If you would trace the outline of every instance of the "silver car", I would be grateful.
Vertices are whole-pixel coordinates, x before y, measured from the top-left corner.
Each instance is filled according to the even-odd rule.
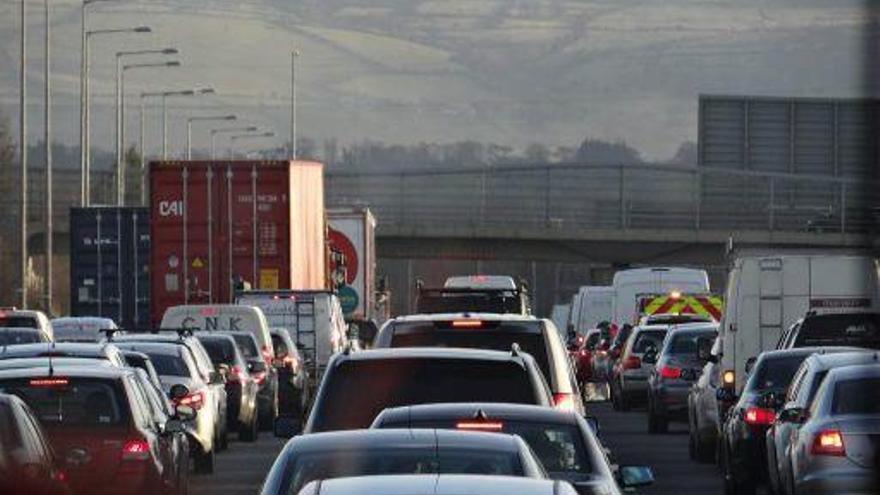
[[[576,491],[567,483],[559,481],[521,478],[505,476],[485,476],[445,474],[441,475],[432,474],[392,475],[340,478],[323,481],[314,481],[297,493],[301,495],[381,495],[416,494],[457,495],[464,493],[471,495],[504,495],[514,493],[518,495],[577,495]]]
[[[880,388],[880,357],[877,364],[848,366],[830,370],[816,394],[815,400],[809,409],[797,408],[786,409],[781,414],[786,420],[804,422],[792,444],[791,459],[794,493],[800,495],[845,493],[850,495],[873,494],[880,492],[880,479],[877,474],[880,467],[880,406],[877,393]]]
[[[805,410],[810,409],[818,389],[830,369],[861,364],[871,364],[875,359],[875,352],[868,351],[834,352],[829,348],[820,353],[811,355],[801,365],[794,377],[786,395],[784,409],[801,408]],[[797,435],[797,431],[802,425],[801,423],[776,420],[766,432],[766,446],[768,470],[768,480],[774,493],[792,495],[791,465],[789,461],[789,453],[792,439]]]
[[[627,341],[620,359],[615,365],[610,386],[615,409],[624,411],[629,410],[633,402],[645,403],[647,398],[648,379],[654,364],[643,363],[642,359],[646,351],[653,349],[659,353],[668,330],[668,325],[637,326]]]

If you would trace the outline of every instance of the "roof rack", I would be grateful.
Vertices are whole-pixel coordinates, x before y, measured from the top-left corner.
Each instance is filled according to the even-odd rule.
[[[136,327],[134,328],[120,328],[111,331],[114,333],[121,332],[127,334],[150,334],[157,335],[161,333],[176,333],[180,338],[191,337],[197,329],[180,327],[181,328],[166,328],[144,327]],[[102,330],[102,332],[108,332],[108,330]],[[109,335],[107,340],[110,340]]]

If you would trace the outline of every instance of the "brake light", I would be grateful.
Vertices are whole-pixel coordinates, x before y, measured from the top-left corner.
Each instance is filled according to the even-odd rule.
[[[264,345],[261,349],[261,353],[263,358],[267,365],[267,366],[271,366],[272,361],[274,356],[272,352],[268,349],[268,346]]]
[[[503,428],[503,422],[481,421],[461,421],[456,424],[456,428],[461,430],[484,431],[501,431]]]
[[[842,456],[846,455],[845,447],[843,441],[842,435],[839,430],[825,430],[818,433],[813,443],[811,451],[812,455]]]
[[[456,320],[451,323],[453,328],[480,328],[483,323],[479,320]]]
[[[125,443],[122,450],[121,457],[122,461],[141,461],[148,460],[150,456],[150,450],[149,445],[145,440],[139,439],[130,440]]]
[[[565,411],[575,411],[575,405],[574,394],[564,393],[555,393],[553,397],[554,408],[558,410]]]
[[[755,407],[750,407],[745,411],[744,420],[749,426],[763,426],[772,424],[775,419],[775,412],[771,409]]]
[[[582,350],[578,352],[581,354],[579,355],[583,356],[587,356],[588,352],[587,350]]]
[[[661,378],[668,379],[679,379],[681,376],[681,369],[676,367],[668,366],[663,366],[659,368],[659,373]]]
[[[218,308],[212,307],[207,307],[200,309],[199,314],[204,317],[211,317],[216,316],[220,313],[219,312]]]
[[[28,384],[33,387],[63,387],[68,386],[69,382],[67,378],[40,378],[36,379],[31,379]]]
[[[176,402],[177,405],[182,405],[191,407],[195,410],[198,410],[204,405],[205,397],[203,392],[199,391],[200,392],[194,392],[179,399]]]
[[[255,372],[251,374],[251,375],[253,379],[258,385],[262,385],[265,381],[267,376],[267,372],[263,371],[259,372]]]
[[[623,369],[637,369],[641,367],[641,359],[637,356],[628,356],[623,362]]]
[[[58,469],[52,471],[52,477],[53,481],[61,483],[66,483],[68,479],[68,477],[65,471]]]

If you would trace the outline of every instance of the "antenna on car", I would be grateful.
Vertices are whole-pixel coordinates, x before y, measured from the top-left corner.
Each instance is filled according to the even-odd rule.
[[[54,340],[48,347],[48,351],[47,355],[48,359],[48,376],[51,376],[50,377],[54,375],[54,370],[52,358],[52,352],[51,352],[54,347]]]
[[[488,416],[483,409],[479,408],[475,413],[473,417],[473,419],[482,421],[486,421],[488,420]]]
[[[518,343],[513,343],[511,346],[511,355],[514,357],[519,357],[520,355],[520,347]]]

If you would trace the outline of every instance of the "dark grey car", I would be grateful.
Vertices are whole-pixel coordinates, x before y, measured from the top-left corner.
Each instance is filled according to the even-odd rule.
[[[647,391],[647,411],[648,431],[653,434],[667,431],[669,421],[685,422],[688,418],[688,396],[691,386],[699,377],[706,360],[698,355],[698,349],[711,347],[718,334],[718,325],[714,323],[673,325],[668,332],[659,353],[647,352],[642,359],[646,364],[655,364],[650,370]]]

